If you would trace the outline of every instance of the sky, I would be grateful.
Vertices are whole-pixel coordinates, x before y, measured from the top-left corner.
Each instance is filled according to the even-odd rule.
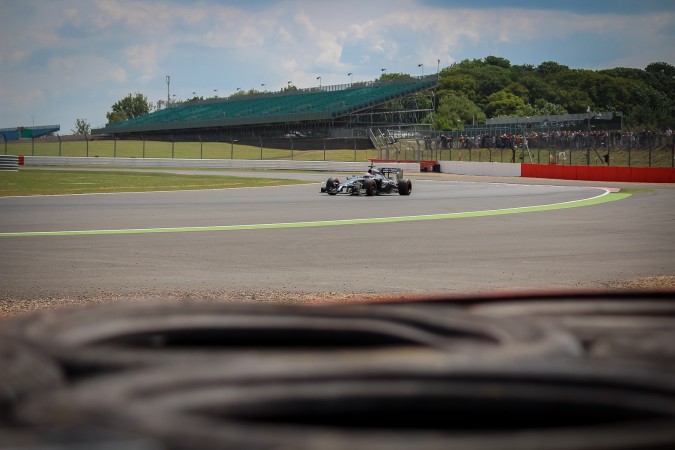
[[[244,0],[0,0],[0,128],[39,125],[61,125],[60,135],[72,134],[77,119],[83,119],[94,128],[104,127],[113,104],[130,94],[143,93],[152,105],[167,98],[225,97],[239,90],[278,91],[290,84],[299,88],[306,88],[374,80],[384,73],[427,75],[466,59],[481,59],[492,55],[508,59],[513,65],[537,65],[550,60],[574,69],[598,70],[617,67],[644,68],[652,62],[664,62],[675,66],[675,1],[671,0],[471,0]]]

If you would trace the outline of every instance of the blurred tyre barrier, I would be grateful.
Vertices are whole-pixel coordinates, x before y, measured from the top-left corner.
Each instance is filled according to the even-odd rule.
[[[184,367],[143,369],[92,378],[25,403],[17,415],[24,423],[45,426],[95,426],[147,436],[170,449],[348,449],[352,450],[433,449],[569,450],[574,449],[669,449],[675,447],[675,380],[669,375],[648,372],[640,366],[593,360],[543,358],[536,361],[475,361],[410,364],[365,365],[327,359],[317,362],[305,361],[296,365],[263,362],[234,366],[222,362]]]
[[[232,362],[265,358],[316,357],[328,355],[332,358],[373,360],[401,358],[410,362],[449,357],[473,360],[480,356],[487,358],[522,358],[546,355],[579,355],[580,348],[576,339],[552,326],[532,325],[508,318],[490,318],[471,315],[459,309],[429,305],[400,305],[313,307],[293,305],[229,304],[210,302],[154,302],[150,303],[123,303],[75,309],[42,311],[5,321],[0,332],[25,341],[61,362],[69,375],[79,377],[94,373],[162,364],[183,365],[224,359]]]
[[[12,339],[0,337],[0,423],[11,415],[11,409],[18,403],[31,394],[43,392],[62,385],[64,380],[63,374],[55,361],[29,345]]]
[[[542,297],[518,298],[476,302],[467,308],[470,312],[483,316],[516,318],[553,325],[569,331],[581,341],[585,348],[585,352],[589,357],[607,358],[638,359],[652,361],[668,369],[675,369],[675,297],[675,293],[662,293],[646,294],[630,293],[594,296],[590,294],[569,295],[558,298]]]
[[[97,426],[49,427],[4,427],[0,426],[0,449],[7,450],[149,450],[166,450],[165,446],[154,439],[127,432],[122,432]]]

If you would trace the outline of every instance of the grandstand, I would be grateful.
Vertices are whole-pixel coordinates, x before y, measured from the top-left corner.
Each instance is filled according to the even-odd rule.
[[[60,129],[60,125],[41,125],[38,126],[6,128],[0,129],[0,134],[4,139],[5,142],[13,141],[25,138],[36,138],[52,134],[58,132]]]
[[[237,95],[225,98],[182,103],[105,127],[92,130],[92,135],[99,138],[195,141],[214,141],[256,137],[281,138],[296,137],[319,138],[344,137],[343,130],[367,126],[406,125],[420,122],[420,116],[430,110],[418,110],[394,111],[383,107],[390,101],[405,98],[437,87],[438,79],[436,74],[424,77],[412,77],[401,79],[339,85],[252,95]]]
[[[619,130],[623,128],[623,112],[611,111],[609,112],[592,112],[575,114],[549,115],[525,117],[502,117],[487,119],[484,124],[467,125],[462,129],[462,134],[471,136],[487,134],[492,136],[502,134],[521,134],[525,132],[541,132],[574,131],[581,130],[585,131],[598,130]]]

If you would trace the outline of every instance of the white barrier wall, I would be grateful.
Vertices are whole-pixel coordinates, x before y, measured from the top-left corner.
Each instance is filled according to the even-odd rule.
[[[371,162],[300,161],[268,160],[209,159],[181,159],[159,158],[122,158],[100,157],[63,157],[25,156],[24,161],[25,166],[76,166],[99,167],[137,167],[170,168],[215,168],[249,170],[305,170],[335,172],[353,172],[366,171]],[[405,173],[420,173],[420,167],[418,163],[386,163],[386,166],[402,168]]]
[[[491,176],[516,177],[521,177],[521,165],[512,163],[486,162],[447,161],[440,161],[440,171],[443,173],[466,175]]]

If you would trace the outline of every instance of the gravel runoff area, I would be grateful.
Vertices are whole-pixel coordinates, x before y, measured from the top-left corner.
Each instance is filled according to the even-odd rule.
[[[122,301],[166,300],[171,301],[213,301],[251,303],[309,304],[315,305],[341,303],[389,301],[443,296],[444,292],[399,292],[372,294],[333,292],[304,292],[258,291],[182,291],[162,292],[150,291],[124,295],[103,292],[90,296],[75,296],[21,299],[17,298],[0,298],[0,318],[13,316],[28,312],[46,309],[81,306]],[[597,288],[598,290],[647,292],[658,291],[675,291],[675,275],[668,276],[653,276],[607,283]],[[451,293],[450,297],[457,297],[457,293]]]

